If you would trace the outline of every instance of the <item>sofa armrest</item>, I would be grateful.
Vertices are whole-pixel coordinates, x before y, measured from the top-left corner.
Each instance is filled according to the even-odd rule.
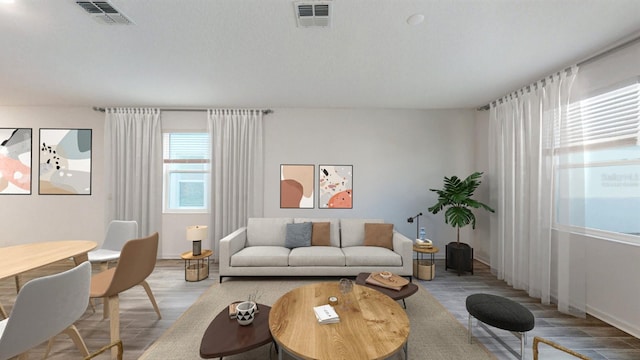
[[[413,268],[412,257],[413,259],[413,241],[404,235],[394,230],[393,233],[393,251],[397,253],[402,257],[403,263],[403,268],[411,273]]]
[[[238,252],[244,248],[246,244],[247,234],[247,227],[242,227],[240,228],[221,239],[219,243],[219,272],[220,276],[224,276],[226,272],[230,266],[230,259],[232,255]]]

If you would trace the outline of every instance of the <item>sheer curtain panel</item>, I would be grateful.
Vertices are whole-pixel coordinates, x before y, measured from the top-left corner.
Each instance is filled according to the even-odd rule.
[[[564,158],[559,156],[564,140],[562,134],[565,127],[571,89],[578,70],[574,67],[569,71],[563,71],[531,85],[491,104],[489,133],[490,155],[490,188],[491,204],[496,207],[496,213],[491,215],[491,270],[499,277],[515,288],[526,290],[530,296],[540,298],[543,303],[557,302],[560,311],[584,316],[585,310],[585,296],[584,247],[572,241],[570,233],[554,230],[555,219],[564,212],[580,217],[580,209],[572,208],[572,204],[559,201],[565,191],[578,192],[585,186],[580,178],[564,178],[557,172]]]
[[[161,230],[162,202],[162,134],[160,114],[160,109],[106,109],[105,134],[105,168],[107,190],[109,199],[108,220],[134,220],[138,222],[140,231],[139,236],[145,236]]]
[[[259,217],[263,215],[263,199],[264,195],[263,172],[263,115],[261,110],[216,110],[208,110],[208,128],[212,142],[211,201],[211,220],[215,254],[218,254],[218,243],[221,238],[245,225],[248,217]]]

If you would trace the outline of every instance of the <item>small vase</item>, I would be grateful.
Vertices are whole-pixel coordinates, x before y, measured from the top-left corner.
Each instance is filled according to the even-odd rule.
[[[240,325],[245,326],[251,324],[254,320],[257,308],[257,304],[252,301],[244,301],[246,302],[239,303],[236,308],[237,313],[236,318]]]

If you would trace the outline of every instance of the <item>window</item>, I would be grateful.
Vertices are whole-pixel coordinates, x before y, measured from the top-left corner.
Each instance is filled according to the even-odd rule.
[[[171,132],[163,134],[163,153],[164,162],[163,166],[164,178],[164,212],[204,212],[208,211],[209,197],[209,139],[207,133],[193,133]]]
[[[559,139],[555,140],[559,167],[556,176],[557,213],[556,218],[557,224],[581,227],[592,233],[616,233],[613,238],[620,237],[638,242],[640,235],[640,85],[636,80],[633,84],[620,87],[614,90],[571,104],[568,110],[568,118]],[[572,211],[562,211],[570,207]]]

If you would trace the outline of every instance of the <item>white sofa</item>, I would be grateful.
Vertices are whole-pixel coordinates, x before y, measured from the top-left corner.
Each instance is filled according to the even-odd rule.
[[[412,276],[412,240],[393,230],[391,237],[392,249],[380,246],[365,246],[365,224],[377,224],[384,223],[382,219],[294,218],[249,218],[246,227],[242,227],[220,240],[219,249],[219,266],[220,282],[224,277],[243,276],[357,276],[360,272],[389,271],[402,276]],[[330,246],[306,246],[291,248],[286,247],[287,224],[310,223],[330,223]],[[367,225],[369,229],[376,225]]]

